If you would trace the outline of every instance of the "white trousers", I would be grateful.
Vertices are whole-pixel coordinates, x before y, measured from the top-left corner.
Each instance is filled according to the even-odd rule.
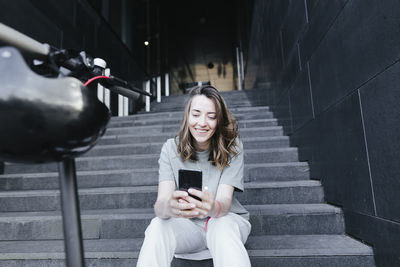
[[[228,214],[219,218],[211,218],[208,223],[206,232],[204,228],[205,222],[195,222],[191,220],[183,218],[172,218],[165,220],[157,217],[152,220],[145,232],[145,238],[138,258],[137,267],[169,267],[174,256],[181,258],[202,260],[209,257],[204,257],[204,252],[208,253],[207,247],[213,260],[214,267],[249,267],[251,266],[248,254],[244,246],[251,229],[251,225],[247,220],[236,214],[232,213]]]

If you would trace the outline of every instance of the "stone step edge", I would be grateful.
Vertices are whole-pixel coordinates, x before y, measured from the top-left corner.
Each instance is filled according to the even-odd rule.
[[[255,142],[260,141],[285,140],[289,140],[289,137],[284,135],[280,135],[282,136],[271,136],[251,137],[243,137],[241,138],[242,142]],[[129,135],[111,135],[103,136],[102,139],[121,139],[126,138],[137,137],[137,135],[131,135],[127,134]],[[146,145],[154,143],[149,141],[147,142],[139,143]],[[99,144],[94,147],[95,148],[98,146],[104,146],[101,144],[101,140],[100,138]],[[129,143],[129,142],[125,144],[139,144],[137,143]],[[161,137],[165,137],[165,135],[158,135]],[[174,135],[173,135],[168,138],[174,138]]]
[[[157,192],[157,185],[145,185],[141,186],[109,187],[85,188],[78,189],[79,194],[87,194],[91,195],[100,194],[114,194],[137,193],[148,193]],[[312,180],[300,180],[296,181],[264,182],[248,182],[244,184],[245,190],[252,189],[272,189],[281,188],[304,187],[321,187],[321,182]],[[21,197],[44,196],[58,196],[61,192],[57,189],[51,189],[47,190],[28,190],[4,191],[0,192],[0,197]]]
[[[158,172],[158,168],[147,168],[139,169],[141,168],[129,169],[107,170],[101,170],[77,171],[77,176],[82,175],[89,175],[110,174],[118,173],[137,172]],[[282,163],[249,163],[245,164],[245,168],[252,168],[263,167],[267,168],[282,167],[305,167],[304,172],[309,171],[309,166],[307,162],[284,162]],[[42,172],[40,173],[20,173],[4,174],[0,174],[0,178],[26,178],[49,177],[58,177],[58,172]]]
[[[110,148],[132,147],[145,147],[150,145],[153,146],[161,146],[166,142],[148,142],[146,143],[136,143],[116,144],[99,144],[92,148],[92,150]],[[289,136],[270,136],[268,137],[259,137],[247,138],[243,138],[240,140],[244,143],[244,147],[246,144],[246,142],[259,142],[263,141],[264,142],[282,140],[280,141],[285,141],[289,140]]]
[[[117,155],[99,156],[95,156],[79,157],[75,159],[77,162],[81,161],[96,160],[100,160],[105,159],[103,160],[122,159],[142,159],[159,158],[159,154],[151,153],[147,154],[143,154],[121,155]],[[255,149],[246,149],[246,153],[260,153],[281,152],[297,152],[297,148],[295,147],[277,147],[277,148]],[[19,163],[15,163],[5,162],[5,165],[22,165]]]
[[[268,258],[269,257],[309,257],[332,256],[373,256],[373,251],[371,247],[360,243],[358,246],[353,246],[354,240],[344,235],[303,235],[293,239],[292,236],[260,236],[267,242],[273,238],[286,238],[292,241],[299,239],[301,240],[305,238],[319,240],[324,239],[326,243],[334,239],[343,239],[348,246],[344,246],[339,248],[332,247],[322,248],[318,247],[300,248],[258,249],[248,249],[249,256],[253,258],[258,257]],[[25,250],[25,247],[32,248],[50,246],[59,251],[47,252],[16,252],[10,253],[4,252],[0,252],[0,260],[39,260],[64,259],[63,244],[63,240],[54,240],[50,241],[4,241],[0,242],[0,246],[13,246],[14,251],[19,247]],[[138,251],[95,251],[89,246],[97,247],[101,245],[111,248],[113,244],[123,243],[119,240],[114,240],[85,240],[84,245],[87,249],[85,252],[85,258],[108,259],[136,259],[138,256]],[[138,238],[127,240],[140,245],[143,239]]]
[[[267,215],[271,216],[292,215],[311,215],[334,214],[343,214],[340,208],[324,203],[313,203],[311,204],[274,204],[252,205],[243,205],[249,211],[251,216],[258,216]],[[95,220],[110,219],[150,219],[156,217],[152,208],[133,208],[129,209],[125,208],[126,209],[121,209],[81,210],[81,220],[90,220],[97,219]],[[37,212],[2,212],[0,215],[0,223],[23,222],[49,220],[61,220],[61,211],[41,211]]]

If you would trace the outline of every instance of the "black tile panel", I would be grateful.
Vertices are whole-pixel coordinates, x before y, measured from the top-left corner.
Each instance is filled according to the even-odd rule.
[[[280,81],[282,86],[281,91],[282,89],[282,93],[289,89],[292,85],[297,77],[300,71],[299,57],[298,57],[297,53],[292,53],[291,57],[288,59],[287,63],[283,68],[282,72],[280,74]]]
[[[76,20],[75,22],[76,14],[76,10],[77,4],[75,0],[71,1],[65,1],[67,0],[60,1],[42,0],[40,1],[31,1],[34,6],[41,12],[43,17],[46,17],[55,25],[62,31],[62,44],[58,47],[69,49],[74,49],[78,51],[81,51],[85,49],[84,47],[83,36],[85,33],[80,30],[81,29],[77,30]]]
[[[294,130],[290,138],[290,147],[298,147],[299,161],[307,161],[311,163],[313,159],[313,155],[315,148],[314,149],[315,135],[315,119],[303,125],[300,129]],[[320,175],[310,176],[313,178],[320,178]]]
[[[101,57],[107,62],[107,66],[111,68],[111,73],[117,76],[121,74],[121,65],[120,50],[125,49],[119,39],[117,39],[115,34],[108,25],[101,23],[98,28],[97,37],[97,47],[96,51],[98,55],[97,57]]]
[[[348,209],[373,215],[375,213],[365,144],[358,93],[356,92],[351,95],[344,100],[323,113],[316,117],[316,134],[320,136],[314,140],[316,149],[314,152],[315,158],[314,163],[321,172],[326,200],[329,202],[346,207]]]
[[[299,36],[302,32],[306,23],[306,14],[305,5],[304,1],[291,1],[289,6],[287,15],[286,15],[284,23],[282,26],[282,32],[283,48],[284,56],[285,60],[289,58],[289,55],[293,53],[293,50],[297,49],[297,41]]]
[[[269,28],[268,29],[271,33],[271,41],[274,42],[279,38],[281,27],[288,11],[289,6],[291,1],[289,0],[282,0],[278,1],[271,1],[271,3],[268,7],[269,16],[269,20],[267,24]]]
[[[281,96],[281,98],[276,107],[273,111],[274,113],[274,117],[278,119],[278,124],[282,126],[284,131],[285,136],[286,135],[290,135],[292,132],[292,122],[291,118],[290,101],[289,91],[285,91],[287,92]]]
[[[79,28],[82,33],[84,33],[83,37],[83,41],[85,49],[88,52],[92,55],[96,57],[102,57],[97,53],[99,53],[98,48],[98,35],[102,33],[98,31],[99,24],[104,23],[104,21],[100,19],[97,13],[95,13],[93,9],[89,6],[80,2],[77,4],[76,17],[76,24]]]
[[[358,239],[363,240],[370,244],[373,244],[376,265],[380,267],[391,267],[400,266],[400,225],[399,223],[383,219],[376,217],[354,212],[344,209],[345,224],[347,233],[358,238]]]
[[[354,0],[348,2],[334,23],[316,51],[310,60],[311,78],[313,89],[314,102],[316,113],[320,112],[339,100],[361,85],[388,66],[399,59],[400,27],[400,18],[399,14],[400,6],[400,2],[393,0],[380,1],[368,0]]]
[[[39,10],[28,1],[2,1],[0,11],[0,21],[6,25],[11,27],[42,43],[47,43],[58,48],[61,44],[61,38],[62,34],[61,30],[57,27],[46,17],[44,17],[40,10]]]
[[[272,51],[272,54],[270,60],[271,64],[272,62],[271,70],[272,80],[275,81],[279,80],[279,75],[283,70],[284,67],[282,59],[281,48],[281,44],[279,38],[273,47]]]
[[[77,0],[61,0],[57,1],[47,0],[39,0],[41,1],[33,0],[28,1],[38,9],[52,21],[59,23],[63,25],[75,25],[74,19],[76,14],[76,5]]]
[[[293,127],[294,132],[301,127],[307,122],[313,119],[312,106],[310,87],[308,77],[308,69],[306,66],[300,73],[290,89],[290,99],[292,115]]]
[[[372,80],[360,89],[360,93],[369,155],[372,178],[376,201],[378,216],[400,222],[400,199],[399,195],[400,189],[400,113],[400,92],[399,88],[400,80],[400,63],[397,63]]]
[[[304,64],[308,61],[318,46],[320,42],[334,21],[337,16],[343,8],[348,0],[331,0],[329,1],[316,1],[315,6],[313,6],[313,12],[311,17],[309,17],[309,22],[299,43],[300,47],[301,62]]]

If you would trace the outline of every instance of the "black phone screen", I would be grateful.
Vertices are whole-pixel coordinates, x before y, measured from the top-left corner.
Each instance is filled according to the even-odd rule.
[[[179,169],[179,190],[187,192],[189,188],[193,188],[201,191],[202,189],[202,171],[198,170]],[[199,198],[191,195],[193,197],[199,200],[201,200]]]

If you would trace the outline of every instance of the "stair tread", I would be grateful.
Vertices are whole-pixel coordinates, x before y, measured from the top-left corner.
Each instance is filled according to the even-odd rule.
[[[130,193],[142,193],[157,192],[157,185],[142,185],[140,186],[109,187],[85,188],[78,189],[80,194],[107,194]],[[252,189],[263,188],[267,189],[272,188],[303,187],[317,187],[321,186],[320,181],[310,180],[297,180],[295,181],[269,182],[269,181],[246,182],[244,185],[245,189]],[[14,196],[12,197],[36,196],[51,195],[49,196],[59,195],[59,189],[49,189],[47,190],[16,190],[4,191],[0,192],[0,197]]]
[[[77,171],[78,180],[80,175],[90,175],[111,174],[118,174],[136,172],[158,172],[158,168],[136,168],[132,169],[121,169],[101,170],[79,171]],[[0,179],[3,178],[29,178],[48,177],[52,177],[56,176],[58,178],[59,175],[58,172],[39,172],[37,173],[20,173],[4,174],[0,175]]]
[[[261,215],[287,215],[310,214],[340,214],[341,212],[340,208],[335,207],[328,204],[320,203],[314,204],[274,204],[252,205],[243,205],[249,211],[252,216]],[[155,216],[152,208],[126,208],[124,209],[115,209],[83,210],[81,212],[81,216],[83,220],[88,219],[125,219],[123,218],[132,219],[149,219]],[[61,219],[61,211],[40,211],[36,212],[0,212],[0,222],[25,221],[51,219],[58,218],[56,219]]]
[[[250,257],[281,257],[306,256],[310,257],[315,256],[353,256],[361,255],[368,256],[373,255],[372,248],[366,245],[356,241],[345,235],[278,235],[274,236],[260,236],[254,237],[250,236],[246,245]],[[0,241],[0,259],[18,258],[25,259],[45,259],[64,258],[64,245],[62,240],[46,240],[44,241]],[[139,249],[143,239],[141,238],[133,238],[131,239],[108,239],[84,240],[85,253],[88,258],[137,258]]]
[[[86,175],[90,174],[94,175],[98,174],[117,173],[127,173],[131,172],[152,171],[158,171],[158,168],[143,168],[141,169],[137,168],[131,169],[121,169],[103,170],[99,170],[77,171],[77,175]],[[0,174],[0,178],[22,178],[20,177],[26,178],[47,177],[58,176],[58,172],[34,172],[30,173],[20,173]],[[277,163],[246,163],[244,168],[265,167],[284,167],[291,166],[308,167],[308,162],[285,162]],[[10,163],[5,163],[8,164]]]
[[[117,159],[152,159],[159,158],[159,153],[151,153],[147,154],[139,154],[117,155],[95,155],[76,158],[76,162],[83,161],[98,160]],[[270,148],[250,149],[246,149],[244,154],[257,153],[280,152],[297,152],[297,148],[291,147],[277,147],[275,148]],[[8,164],[9,166],[14,165],[22,165],[19,163],[15,163],[5,162],[6,167]],[[55,163],[49,163],[52,164],[57,164]]]
[[[141,143],[133,144],[135,143],[119,144],[99,144],[94,147],[93,150],[107,148],[111,148],[130,147],[145,147],[151,145],[160,145],[160,146],[165,143],[163,142],[150,142],[146,143]],[[279,140],[286,140],[290,139],[286,136],[270,136],[268,137],[263,137],[245,138],[241,139],[244,144],[244,146],[246,142],[253,141],[260,141]]]

